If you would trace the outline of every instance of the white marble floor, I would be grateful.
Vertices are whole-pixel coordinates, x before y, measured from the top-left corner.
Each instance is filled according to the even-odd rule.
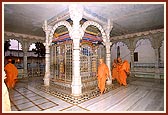
[[[82,113],[91,112],[115,113],[126,112],[159,112],[164,113],[165,111],[165,92],[164,81],[162,80],[138,78],[130,78],[127,87],[121,86],[110,91],[100,96],[97,96],[94,98],[86,100],[78,104],[73,104],[69,102],[50,94],[44,92],[35,87],[37,84],[41,85],[43,81],[42,78],[39,77],[37,78],[21,80],[17,83],[15,89],[9,91],[9,92],[11,103],[12,112],[47,112],[45,113],[52,112],[56,113],[59,112],[84,112]]]

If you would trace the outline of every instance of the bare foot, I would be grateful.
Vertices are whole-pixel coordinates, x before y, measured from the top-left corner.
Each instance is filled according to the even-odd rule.
[[[107,88],[105,88],[104,93],[106,92]]]
[[[128,87],[126,84],[125,87]]]

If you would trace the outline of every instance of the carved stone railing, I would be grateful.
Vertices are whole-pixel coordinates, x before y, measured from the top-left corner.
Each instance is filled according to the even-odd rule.
[[[137,68],[155,68],[155,63],[134,63],[134,67]],[[159,63],[159,68],[164,68],[164,63]]]
[[[134,63],[134,68],[155,68],[155,63]]]
[[[164,63],[159,63],[159,68],[164,68]]]
[[[134,63],[134,71],[133,72],[136,77],[144,77],[155,78],[164,79],[164,64],[162,63],[160,63],[158,67],[160,68],[156,68],[155,65],[155,63]]]

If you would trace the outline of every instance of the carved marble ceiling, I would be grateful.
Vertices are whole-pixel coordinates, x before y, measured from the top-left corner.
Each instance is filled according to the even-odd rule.
[[[82,4],[87,12],[96,17],[99,17],[104,20],[109,19],[113,20],[113,28],[111,31],[110,36],[114,37],[115,36],[145,31],[157,29],[164,28],[164,7],[165,7],[163,3],[157,3],[143,4],[145,3],[139,4],[141,3],[131,4],[125,3],[119,4],[110,2],[105,4],[99,3],[88,3]],[[43,4],[36,3],[34,4],[4,4],[4,29],[5,31],[21,33],[23,34],[27,34],[44,37],[45,35],[42,29],[43,24],[45,19],[46,20],[50,20],[56,17],[61,15],[66,12],[68,8],[68,4],[67,3],[63,3],[59,2],[61,3]],[[91,28],[87,30],[98,32],[94,27],[89,27]],[[87,20],[87,17],[83,17],[86,18]]]

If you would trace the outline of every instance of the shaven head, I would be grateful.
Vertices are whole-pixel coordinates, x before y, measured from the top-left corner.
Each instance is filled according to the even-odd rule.
[[[119,57],[118,56],[117,60],[120,64],[122,61],[123,60]]]
[[[99,62],[101,65],[104,61],[104,59],[100,58],[99,61]]]
[[[8,59],[8,63],[11,63],[12,61],[12,59]]]

